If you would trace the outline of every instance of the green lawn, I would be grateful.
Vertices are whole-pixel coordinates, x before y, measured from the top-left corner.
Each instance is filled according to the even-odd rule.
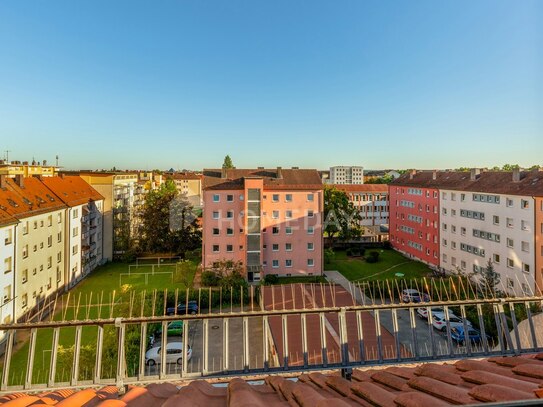
[[[352,281],[372,281],[390,279],[397,279],[395,273],[402,273],[404,277],[399,277],[406,280],[425,277],[431,273],[429,267],[420,262],[409,259],[397,252],[390,249],[386,250],[380,249],[376,249],[379,253],[379,260],[375,263],[368,263],[361,257],[348,257],[344,251],[339,251],[335,252],[335,258],[330,263],[325,265],[325,270],[337,270],[348,279]],[[370,250],[367,250],[365,254],[367,255]]]
[[[176,265],[164,265],[159,268],[155,267],[155,275],[149,266],[131,269],[131,276],[121,276],[121,273],[128,273],[128,265],[123,263],[110,263],[95,270],[83,281],[68,293],[59,298],[54,320],[63,320],[107,318],[114,316],[126,316],[131,298],[141,298],[144,289],[148,298],[152,298],[153,291],[162,292],[166,289],[170,292],[177,290],[186,291],[187,285],[191,286],[197,266],[197,262],[188,262],[176,269]],[[33,381],[42,383],[46,381],[49,369],[53,333],[52,329],[40,329],[37,336],[34,362]],[[27,340],[11,359],[10,384],[21,384],[24,377],[27,361],[29,345]],[[83,327],[81,345],[87,347],[85,355],[90,361],[81,365],[81,374],[86,377],[93,372],[84,371],[95,364],[93,362],[96,340],[97,327]],[[67,349],[75,343],[75,328],[67,327],[60,330],[59,345]],[[57,381],[69,381],[71,361],[65,361],[59,364],[56,375]],[[106,334],[115,335],[112,327],[106,327]],[[152,311],[151,307],[147,306],[144,313],[149,315]],[[157,314],[162,312],[162,304],[157,304]],[[104,376],[109,377],[116,372],[105,371]],[[135,306],[134,314],[139,315],[141,309]],[[28,335],[20,335],[16,340],[26,339]],[[113,313],[109,305],[115,301]],[[140,273],[148,273],[147,277]]]
[[[303,283],[301,284],[322,283],[326,283],[327,281],[325,277],[323,276],[302,276],[298,277],[280,277],[279,280],[278,284],[280,285],[285,284],[296,284]]]

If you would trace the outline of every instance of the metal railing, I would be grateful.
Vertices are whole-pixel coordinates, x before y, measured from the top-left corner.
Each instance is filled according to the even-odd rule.
[[[209,377],[270,374],[276,372],[295,372],[326,369],[347,369],[370,365],[394,364],[540,352],[543,345],[537,339],[543,324],[537,324],[535,313],[541,313],[543,297],[501,298],[433,302],[421,304],[397,303],[311,308],[309,302],[300,309],[262,310],[254,308],[245,311],[182,315],[95,319],[54,321],[0,325],[6,337],[0,384],[0,393],[46,389],[145,383]],[[435,307],[440,307],[446,323],[441,332],[434,328]],[[182,330],[170,333],[169,323],[182,320]],[[472,325],[479,337],[469,335],[470,340],[462,340],[461,331],[468,332]],[[453,312],[461,318],[461,324],[450,322]],[[172,352],[156,352],[157,346],[162,350],[172,345]],[[157,327],[165,334],[157,335]],[[422,308],[428,313],[418,312]]]

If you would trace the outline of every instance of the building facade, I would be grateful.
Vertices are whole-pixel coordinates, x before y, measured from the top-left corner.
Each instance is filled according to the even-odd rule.
[[[18,175],[25,177],[35,176],[50,177],[58,175],[58,167],[56,166],[48,165],[46,159],[42,163],[34,161],[30,162],[26,161],[14,161],[0,160],[0,175],[6,175],[9,177],[14,177]]]
[[[396,196],[400,193],[435,191],[438,197],[438,267],[447,272],[460,272],[472,275],[477,279],[489,263],[500,276],[500,282],[496,288],[507,293],[517,295],[530,295],[541,292],[543,244],[541,236],[543,232],[543,209],[541,201],[543,194],[543,173],[537,170],[505,172],[471,170],[471,172],[416,172],[404,175],[390,185],[391,201],[391,240],[395,248],[402,249],[400,245],[406,233],[424,235],[425,218],[416,218],[405,214],[404,206],[406,200]]]
[[[415,173],[411,173],[406,177],[401,178],[396,182],[389,185],[390,212],[389,232],[391,246],[411,258],[419,260],[434,268],[439,268],[439,194],[438,189],[431,187],[413,187],[402,182],[406,179],[413,181]],[[436,173],[428,174],[430,178],[435,177]]]
[[[203,206],[202,183],[202,176],[196,173],[190,172],[177,172],[179,173],[174,173],[170,176],[175,184],[179,194],[185,196],[188,200],[191,205],[196,208],[200,208]]]
[[[359,166],[335,166],[330,168],[329,183],[334,184],[364,184],[364,171],[363,167]]]
[[[2,300],[0,304],[0,321],[5,324],[11,323],[14,318],[14,288],[15,282],[14,278],[15,274],[14,270],[15,264],[15,237],[17,220],[2,210],[0,210],[0,266],[2,269],[0,275],[0,288],[2,295]],[[0,343],[4,338],[4,334],[0,331]]]
[[[279,276],[310,275],[321,275],[323,270],[322,214],[323,210],[323,189],[317,170],[291,169],[278,168],[274,170],[261,169],[253,170],[204,170],[203,252],[202,265],[207,268],[212,268],[216,262],[227,260],[240,261],[243,265],[248,281],[258,281],[268,274],[274,274]]]

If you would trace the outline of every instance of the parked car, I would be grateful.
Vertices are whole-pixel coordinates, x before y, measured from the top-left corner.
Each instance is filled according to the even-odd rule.
[[[198,313],[199,309],[198,305],[196,301],[189,301],[188,304],[184,302],[177,305],[177,307],[171,307],[167,308],[167,315],[183,315],[187,314],[194,315]],[[176,311],[177,308],[177,313]]]
[[[404,289],[402,292],[402,301],[406,303],[412,302],[417,303],[424,302],[428,302],[430,301],[430,297],[429,295],[425,293],[421,293],[417,290],[413,289]]]
[[[437,312],[432,314],[432,324],[434,328],[441,331],[445,331],[447,327],[446,317],[444,312],[438,313]],[[451,329],[459,326],[463,328],[464,324],[464,320],[461,318],[453,314],[449,310],[449,322]],[[466,319],[466,323],[470,328],[472,324],[470,321]]]
[[[181,336],[183,331],[183,322],[181,321],[173,321],[168,324],[167,329],[167,335],[170,336]],[[160,326],[160,328],[155,332],[155,336],[157,337],[161,337],[162,333],[162,326]]]
[[[417,315],[422,319],[423,319],[427,320],[428,316],[428,308],[424,307],[422,307],[417,309]],[[437,313],[444,313],[444,309],[441,307],[432,307],[431,310],[432,314]],[[453,314],[449,309],[449,315]]]
[[[463,326],[458,326],[451,329],[451,339],[459,345],[465,345],[465,334]],[[468,331],[468,337],[472,343],[480,343],[482,340],[482,336],[479,330],[476,329],[469,326]]]
[[[182,364],[183,356],[182,354],[183,350],[183,342],[171,342],[166,345],[166,363],[171,364],[173,363]],[[149,366],[153,366],[161,363],[161,346],[155,347],[148,350],[145,355],[145,363]],[[187,346],[187,361],[191,359],[192,354],[192,350],[190,346]]]

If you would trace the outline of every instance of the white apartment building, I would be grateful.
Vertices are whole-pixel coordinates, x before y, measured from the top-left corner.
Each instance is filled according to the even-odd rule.
[[[66,244],[65,250],[67,261],[65,280],[68,287],[72,287],[103,262],[103,216],[104,198],[79,176],[61,176],[59,177],[45,178],[41,181],[61,199],[67,207],[65,216],[66,220],[65,226]]]
[[[460,270],[465,273],[476,272],[487,266],[488,260],[492,261],[495,271],[501,275],[501,290],[517,295],[531,294],[535,283],[535,264],[534,247],[535,243],[534,226],[534,199],[530,196],[485,193],[451,190],[440,190],[440,237],[441,267],[447,270]]]
[[[17,220],[0,210],[0,288],[2,295],[2,300],[0,303],[0,321],[5,324],[9,323],[13,321],[13,315],[14,307],[13,303],[14,295],[14,281],[15,249],[15,231]],[[0,343],[4,338],[4,334],[0,331]]]
[[[335,166],[330,168],[329,181],[326,183],[335,184],[364,184],[364,172],[363,167],[359,166]]]

